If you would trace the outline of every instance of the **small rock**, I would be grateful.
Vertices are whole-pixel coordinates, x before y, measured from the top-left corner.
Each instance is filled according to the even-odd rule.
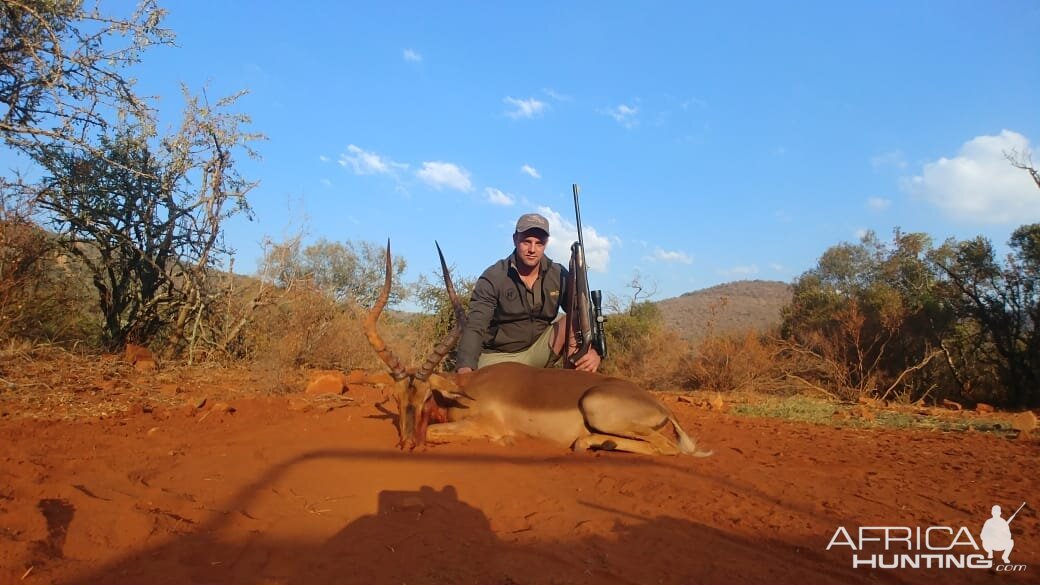
[[[711,410],[721,412],[725,410],[725,403],[722,397],[721,393],[716,393],[714,397],[710,400]]]
[[[153,360],[139,360],[134,363],[134,369],[139,372],[146,373],[155,371],[157,368],[157,363]]]
[[[1020,432],[1020,438],[1027,439],[1038,426],[1038,420],[1036,416],[1033,412],[1027,410],[1023,412],[1014,414],[1011,421],[1012,427]]]
[[[172,397],[175,396],[181,392],[181,388],[176,384],[162,384],[159,388],[159,392],[164,396]]]
[[[195,409],[201,409],[206,405],[207,401],[207,397],[201,397],[191,403]]]
[[[158,433],[161,429],[158,427],[151,427],[147,432],[147,436],[151,437]]]
[[[147,414],[153,412],[153,408],[149,405],[144,403],[136,403],[129,406],[125,413],[128,416]]]
[[[131,364],[135,364],[141,361],[156,361],[150,350],[146,347],[132,343],[128,343],[125,348],[124,357],[125,361]]]
[[[346,376],[340,372],[327,372],[316,375],[307,386],[305,392],[308,394],[343,394],[347,389]]]
[[[991,405],[984,403],[977,403],[975,409],[979,413],[991,413],[995,412],[995,408]]]

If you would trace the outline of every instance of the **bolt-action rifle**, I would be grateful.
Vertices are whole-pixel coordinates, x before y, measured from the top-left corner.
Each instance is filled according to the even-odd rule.
[[[607,350],[604,326],[605,319],[602,313],[602,290],[589,290],[587,270],[580,215],[579,194],[580,190],[578,184],[572,184],[573,191],[578,241],[572,244],[569,268],[569,280],[571,291],[571,297],[568,309],[569,330],[574,332],[577,349],[569,358],[572,364],[593,347],[602,359],[607,359]]]

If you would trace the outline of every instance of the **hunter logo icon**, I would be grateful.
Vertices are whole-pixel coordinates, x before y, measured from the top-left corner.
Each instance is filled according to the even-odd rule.
[[[515,290],[511,289],[507,289],[505,295],[508,300],[513,300],[515,299],[517,295]]]
[[[1015,544],[1009,525],[1025,506],[1025,501],[1005,520],[1001,506],[991,506],[991,516],[977,532],[965,526],[900,526],[866,525],[850,530],[844,526],[838,526],[825,550],[845,548],[851,553],[851,561],[853,569],[958,569],[990,570],[1000,573],[1028,571],[1029,567],[1024,564],[1012,564],[1010,556]],[[1000,559],[994,559],[994,552],[1001,552]]]
[[[999,505],[992,506],[991,517],[985,523],[980,534],[983,548],[987,553],[992,560],[994,551],[1002,552],[1002,559],[1005,564],[1010,564],[1010,554],[1014,546],[1014,542],[1009,525],[1025,504],[1024,501],[1010,518],[1004,520],[1001,515],[1002,510]]]

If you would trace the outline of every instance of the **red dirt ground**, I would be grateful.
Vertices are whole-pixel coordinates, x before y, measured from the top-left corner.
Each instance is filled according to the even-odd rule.
[[[1036,470],[1040,443],[977,433],[845,429],[723,414],[666,398],[686,428],[714,455],[708,458],[634,456],[617,453],[577,454],[528,440],[509,447],[477,441],[433,446],[423,452],[399,453],[393,423],[378,406],[381,390],[353,386],[349,404],[296,394],[257,396],[243,377],[238,387],[217,375],[209,387],[205,375],[174,388],[137,382],[86,384],[97,405],[110,393],[126,396],[139,390],[144,404],[122,414],[47,421],[23,417],[9,391],[0,420],[0,583],[56,583],[413,584],[726,583],[1040,583],[1040,478]],[[967,527],[976,540],[993,504],[1004,506],[1005,517],[1024,500],[1027,504],[1011,525],[1016,545],[1010,558],[1026,570],[1008,575],[985,569],[853,569],[849,547],[826,548],[839,525],[855,535],[861,526]],[[183,406],[204,393],[211,401],[201,409]],[[209,411],[218,398],[234,407],[234,412]],[[55,419],[70,411],[51,407]]]

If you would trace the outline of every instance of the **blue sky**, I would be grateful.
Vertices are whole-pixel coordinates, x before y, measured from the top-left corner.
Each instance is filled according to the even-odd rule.
[[[172,124],[181,108],[179,83],[198,89],[208,82],[210,97],[249,89],[239,106],[270,139],[258,146],[264,160],[242,165],[246,176],[262,181],[251,197],[256,220],[237,219],[227,226],[241,272],[254,270],[265,235],[277,240],[302,228],[313,239],[393,241],[393,250],[409,260],[408,280],[434,272],[438,239],[459,275],[473,277],[510,251],[513,223],[522,212],[541,211],[554,223],[549,255],[563,263],[573,234],[572,183],[580,183],[592,287],[623,296],[636,271],[659,300],[734,279],[791,280],[812,267],[826,248],[872,229],[886,239],[896,226],[942,238],[984,235],[1001,244],[1016,226],[1040,220],[1040,189],[1002,159],[1002,150],[1035,148],[1040,138],[1040,43],[1035,34],[1040,4],[1032,0],[805,2],[238,2],[166,1],[178,48],[154,48],[135,71],[141,92],[157,95],[165,119]]]

